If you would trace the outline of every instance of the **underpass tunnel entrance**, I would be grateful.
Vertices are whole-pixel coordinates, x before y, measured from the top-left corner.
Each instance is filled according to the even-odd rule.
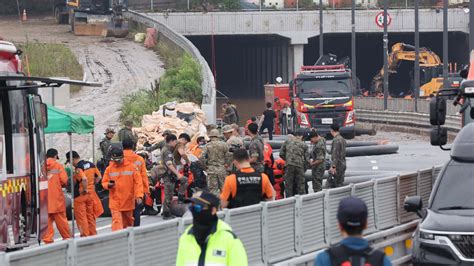
[[[360,80],[361,88],[370,89],[372,79],[380,70],[383,66],[383,33],[356,33],[356,57],[357,75]],[[457,69],[460,70],[461,66],[469,63],[468,39],[468,35],[462,32],[450,32],[448,36],[449,42],[449,63],[457,63]],[[412,88],[412,83],[414,68],[414,62],[402,61],[397,71],[389,76],[389,90],[396,93],[392,93],[392,96],[396,96],[400,93],[408,93]],[[337,34],[328,33],[324,35],[324,54],[331,53],[337,55],[339,59],[351,55],[351,33]],[[442,61],[443,55],[442,32],[435,32],[431,33],[420,33],[420,47],[426,47],[438,55]],[[319,56],[319,35],[309,39],[309,43],[304,47],[304,65],[313,65]],[[414,33],[389,33],[389,53],[393,44],[400,42],[414,45]],[[420,80],[423,82],[423,76]]]
[[[214,51],[216,82],[216,86],[219,91],[231,98],[264,98],[264,89],[263,85],[267,83],[274,83],[276,77],[281,76],[286,83],[288,78],[288,53],[289,39],[275,35],[220,35],[214,37]],[[208,63],[213,73],[213,48],[211,36],[186,36],[199,50]]]

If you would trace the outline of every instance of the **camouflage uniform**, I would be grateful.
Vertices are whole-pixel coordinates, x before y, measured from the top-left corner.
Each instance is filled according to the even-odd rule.
[[[233,154],[233,150],[239,149],[244,147],[244,144],[241,138],[240,137],[232,136],[227,140],[227,143],[232,154]],[[232,174],[236,172],[237,170],[233,163],[230,163],[228,169],[228,174]]]
[[[120,130],[118,133],[118,137],[120,142],[122,142],[126,139],[131,139],[135,145],[137,142],[137,138],[134,134],[132,130],[126,127],[125,127],[121,129]]]
[[[285,172],[284,176],[286,197],[290,197],[296,194],[305,194],[305,179],[304,175],[306,166],[308,162],[309,155],[308,151],[308,147],[301,139],[296,138],[285,141],[283,145],[280,150],[280,156],[285,162]]]
[[[163,205],[163,214],[170,214],[170,209],[171,203],[174,193],[175,185],[177,180],[177,176],[169,170],[167,170],[163,177],[164,183],[164,191],[165,195]],[[162,154],[163,165],[167,168],[167,163],[172,162],[176,169],[176,165],[174,161],[174,148],[168,145],[164,147]],[[179,181],[180,184],[178,192],[178,198],[184,198],[185,193],[187,189],[188,182],[186,177],[184,175]]]
[[[111,144],[111,139],[108,139],[107,137],[103,137],[105,138],[100,142],[100,149],[102,154],[102,158],[108,162],[110,160],[109,151]]]
[[[163,140],[150,146],[145,148],[145,151],[151,152],[158,149],[162,149],[166,146],[166,142],[167,141]]]
[[[264,144],[262,139],[260,136],[256,136],[251,139],[251,140],[249,144],[249,154],[250,158],[257,157],[257,161],[255,163],[251,163],[251,167],[257,171],[259,172],[263,172],[264,170]]]
[[[216,196],[220,196],[220,192],[225,180],[227,173],[225,166],[225,164],[229,164],[231,155],[229,151],[229,147],[228,144],[213,137],[210,142],[205,146],[203,150],[200,158],[200,162],[206,167],[208,188],[210,192],[216,195]]]
[[[331,166],[335,166],[336,170],[336,173],[328,184],[331,187],[339,187],[343,185],[346,168],[346,140],[338,133],[334,138],[332,143],[331,152]]]
[[[237,123],[237,116],[233,107],[229,106],[228,105],[225,111],[223,121],[224,123],[229,125],[235,123]]]
[[[317,192],[322,190],[322,185],[323,177],[325,170],[326,145],[326,139],[322,137],[320,137],[320,139],[313,147],[310,154],[310,159],[314,160],[312,161],[322,160],[322,163],[319,164],[312,167],[312,183],[314,192]]]

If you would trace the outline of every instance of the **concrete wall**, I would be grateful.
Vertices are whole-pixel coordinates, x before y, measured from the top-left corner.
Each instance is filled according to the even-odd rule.
[[[293,43],[304,43],[309,38],[319,35],[319,11],[271,11],[269,12],[232,12],[186,13],[171,13],[167,14],[157,13],[149,13],[148,15],[161,22],[168,25],[179,33],[186,35],[239,35],[262,34],[277,34],[291,39]],[[324,15],[324,32],[329,33],[347,33],[351,31],[351,15],[350,10],[325,10]],[[414,32],[414,11],[410,9],[401,9],[399,10],[390,10],[389,13],[393,21],[389,27],[389,32]],[[420,32],[442,32],[443,20],[442,12],[433,9],[420,10]],[[362,33],[379,33],[384,31],[374,23],[379,10],[356,10],[356,31]],[[448,26],[450,31],[457,31],[468,32],[469,15],[461,9],[450,9],[448,16]]]

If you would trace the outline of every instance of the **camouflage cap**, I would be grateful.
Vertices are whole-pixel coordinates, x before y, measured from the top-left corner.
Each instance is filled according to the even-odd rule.
[[[208,135],[210,137],[220,137],[220,134],[218,130],[217,129],[214,129],[210,130],[210,131]]]
[[[222,132],[225,133],[232,133],[234,130],[232,126],[230,125],[226,125],[222,128]]]
[[[240,139],[236,137],[232,137],[226,142],[230,145],[234,147],[241,147],[242,143],[242,139],[241,141]]]
[[[112,128],[108,128],[105,130],[105,134],[114,133],[115,133],[115,130]]]
[[[162,136],[164,137],[168,135],[171,135],[172,134],[171,130],[165,130],[164,132],[163,130]]]

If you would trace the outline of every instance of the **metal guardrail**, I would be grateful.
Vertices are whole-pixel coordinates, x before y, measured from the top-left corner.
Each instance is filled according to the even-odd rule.
[[[356,109],[356,117],[358,121],[365,122],[383,124],[406,126],[410,127],[419,128],[429,129],[432,127],[429,121],[429,114],[423,113],[387,111],[370,110],[362,109]],[[446,122],[444,127],[453,132],[459,132],[461,128],[461,115],[450,115],[446,117]]]
[[[395,261],[406,261],[410,250],[405,247],[403,242],[415,228],[417,218],[402,211],[402,201],[405,196],[411,196],[420,193],[425,198],[432,189],[433,175],[439,173],[439,166],[404,175],[378,179],[334,189],[329,189],[316,193],[234,209],[226,209],[218,213],[219,217],[228,222],[242,241],[248,252],[248,259],[251,264],[266,264],[282,263],[286,266],[290,262],[299,261],[310,262],[318,250],[325,248],[341,239],[336,223],[336,210],[341,198],[351,195],[361,197],[368,205],[369,217],[368,240],[379,248],[390,246],[396,250],[389,258]],[[156,251],[160,250],[160,263],[173,264],[175,259],[179,236],[192,221],[190,217],[177,219],[86,238],[73,239],[16,252],[0,254],[0,265],[10,266],[17,265],[45,264],[50,265],[86,266],[96,264],[137,265],[151,261]]]
[[[354,102],[356,107],[354,108],[364,110],[383,111],[384,109],[384,100],[379,98],[371,97],[357,97]],[[415,101],[412,99],[392,98],[387,100],[387,111],[400,112],[414,112],[414,105]],[[422,113],[429,114],[430,111],[429,106],[430,101],[427,99],[418,99],[418,113]],[[458,108],[454,106],[452,100],[447,100],[447,115],[455,116],[458,115]]]
[[[146,25],[146,26],[155,28],[158,32],[159,36],[167,39],[177,47],[188,53],[199,63],[201,70],[202,83],[201,83],[203,99],[202,103],[202,107],[206,114],[207,118],[209,124],[214,124],[216,117],[216,89],[214,77],[208,64],[199,51],[188,39],[168,26],[146,15],[130,10],[125,13],[125,17],[130,20]]]

